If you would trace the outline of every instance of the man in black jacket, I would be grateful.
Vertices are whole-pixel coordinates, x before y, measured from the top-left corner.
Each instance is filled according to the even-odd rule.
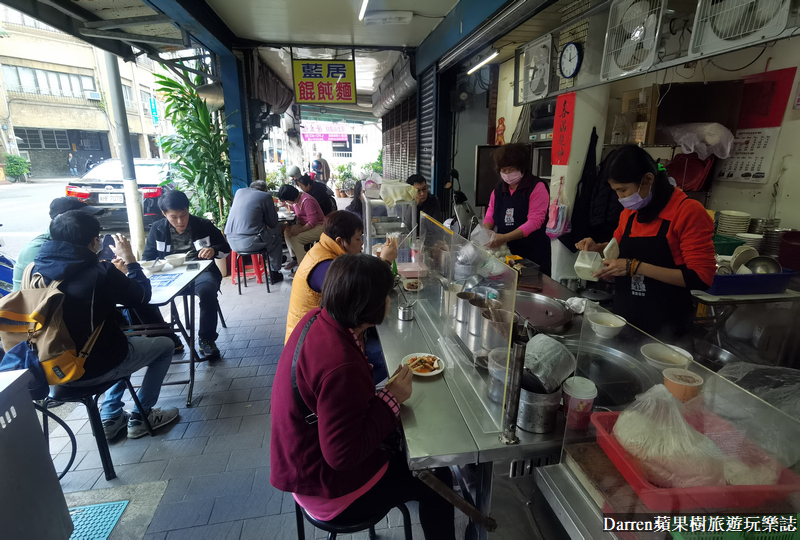
[[[137,438],[146,434],[142,420],[145,413],[154,429],[169,423],[178,417],[177,409],[155,409],[161,386],[171,362],[173,342],[165,337],[126,337],[117,321],[117,305],[135,308],[148,305],[151,295],[150,283],[137,262],[129,243],[124,237],[116,234],[113,250],[116,255],[114,262],[99,262],[97,256],[101,248],[100,225],[96,218],[80,210],[72,210],[59,215],[50,223],[51,240],[44,244],[34,262],[33,272],[41,274],[47,284],[54,280],[62,281],[59,289],[65,294],[63,318],[77,349],[81,350],[89,337],[99,325],[103,325],[96,342],[84,365],[85,374],[78,380],[67,385],[76,387],[90,386],[120,379],[146,367],[147,371],[138,394],[144,411],[134,410],[130,417],[123,410],[122,396],[127,387],[121,382],[107,391],[100,411],[106,437],[110,439],[127,426],[128,438]]]
[[[186,260],[225,258],[231,250],[222,233],[209,220],[194,216],[189,213],[190,204],[186,194],[177,190],[168,190],[159,199],[159,208],[165,217],[152,225],[146,242],[142,260],[154,260],[172,254],[187,254]],[[198,335],[200,353],[209,360],[220,357],[220,353],[215,343],[218,336],[216,330],[219,305],[217,297],[222,278],[220,271],[214,263],[195,280],[195,290],[200,302],[200,315]],[[140,320],[145,323],[162,322],[160,311],[152,308],[148,310],[137,310]],[[177,350],[180,342],[175,342]]]

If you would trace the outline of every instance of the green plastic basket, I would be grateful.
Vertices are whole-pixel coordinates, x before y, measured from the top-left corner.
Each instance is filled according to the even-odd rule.
[[[715,248],[715,252],[719,255],[732,255],[734,251],[737,247],[745,244],[746,241],[718,234],[714,234],[713,241]]]

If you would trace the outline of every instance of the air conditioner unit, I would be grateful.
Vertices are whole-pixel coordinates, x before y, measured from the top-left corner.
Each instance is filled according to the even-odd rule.
[[[778,36],[786,29],[790,11],[791,0],[699,0],[690,43],[689,55],[693,57],[699,57],[763,41]]]
[[[84,97],[88,100],[101,101],[102,97],[101,98],[101,93],[97,91],[84,91]]]
[[[659,46],[661,23],[666,7],[666,0],[613,0],[610,9],[601,68],[601,80],[607,81],[633,74],[647,71],[653,66]]]
[[[518,103],[527,103],[541,99],[548,95],[551,77],[552,43],[552,34],[547,34],[524,46],[519,57],[518,82]]]

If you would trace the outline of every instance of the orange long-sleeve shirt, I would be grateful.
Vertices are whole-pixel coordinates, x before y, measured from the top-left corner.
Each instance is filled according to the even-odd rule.
[[[629,219],[634,219],[630,235],[632,237],[656,237],[664,219],[670,222],[667,238],[675,263],[682,271],[687,288],[705,290],[709,288],[716,272],[715,252],[713,242],[714,224],[704,207],[697,201],[689,199],[685,193],[675,187],[673,193],[667,205],[651,223],[641,223],[635,220],[638,212],[626,209],[621,213],[619,224],[613,236],[620,242]]]

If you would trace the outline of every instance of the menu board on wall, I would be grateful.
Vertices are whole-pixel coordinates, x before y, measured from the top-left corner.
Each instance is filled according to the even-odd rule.
[[[744,182],[758,184],[763,184],[767,182],[775,151],[778,136],[780,131],[780,127],[745,129],[737,130],[730,158],[718,161],[715,178],[719,181]]]

